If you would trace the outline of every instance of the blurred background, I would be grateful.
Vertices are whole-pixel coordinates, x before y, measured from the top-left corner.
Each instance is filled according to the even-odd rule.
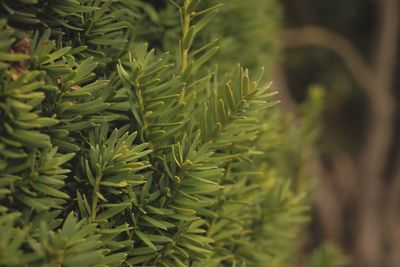
[[[310,88],[318,87],[323,92],[323,103],[315,124],[319,129],[319,135],[312,146],[312,158],[307,167],[310,173],[318,177],[317,188],[313,197],[312,216],[303,248],[305,254],[324,243],[328,242],[340,248],[351,260],[344,266],[365,267],[400,267],[400,138],[399,110],[400,84],[400,50],[399,38],[400,0],[281,0],[282,23],[278,34],[281,42],[276,64],[272,68],[272,79],[275,83],[275,88],[280,92],[281,110],[297,115],[301,105],[306,101]]]

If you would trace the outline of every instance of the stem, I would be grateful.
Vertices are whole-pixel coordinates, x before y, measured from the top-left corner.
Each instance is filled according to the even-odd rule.
[[[142,142],[146,142],[150,144],[149,145],[150,149],[153,149],[153,144],[148,137],[149,137],[150,133],[149,128],[148,129],[149,124],[145,117],[146,112],[144,100],[142,93],[142,90],[140,86],[140,82],[136,79],[134,90],[135,88],[135,93],[137,98],[137,102],[139,106],[140,114],[139,114],[141,121],[142,119],[143,127],[141,135]]]
[[[91,216],[91,221],[95,221],[96,217],[97,208],[98,198],[97,192],[99,192],[101,177],[101,175],[97,175],[95,179],[94,189],[93,190],[92,195],[92,199]]]
[[[190,25],[191,17],[190,19],[190,14],[187,13],[187,9],[189,5],[191,2],[191,0],[184,0],[184,3],[182,13],[182,31],[183,29],[182,36],[181,45],[183,45],[184,41],[186,38],[188,34]],[[185,48],[186,47],[182,47],[182,56],[181,73],[183,73],[186,69],[188,65],[189,47]]]

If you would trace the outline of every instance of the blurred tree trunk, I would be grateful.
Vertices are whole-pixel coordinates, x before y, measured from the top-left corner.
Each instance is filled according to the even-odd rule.
[[[361,267],[394,267],[399,266],[400,258],[400,228],[399,224],[400,178],[400,162],[392,179],[384,179],[387,171],[390,150],[394,140],[395,110],[395,96],[393,90],[393,77],[395,68],[398,43],[399,27],[399,0],[380,0],[379,5],[379,23],[375,57],[371,67],[367,62],[356,47],[344,37],[325,28],[317,26],[304,26],[286,30],[282,35],[283,44],[288,48],[302,46],[317,46],[330,50],[340,57],[354,78],[364,90],[368,100],[368,126],[363,144],[357,157],[346,156],[342,151],[331,151],[330,156],[333,168],[327,169],[320,160],[316,159],[317,168],[322,176],[318,194],[317,207],[325,236],[337,243],[351,242],[353,246],[350,252],[353,257],[354,266]],[[349,202],[357,209],[352,211],[355,219],[351,222],[354,232],[351,237],[344,238],[346,231],[344,227]],[[277,72],[278,84],[284,84],[285,75],[281,65]],[[284,101],[290,99],[290,88],[284,85],[283,90]]]

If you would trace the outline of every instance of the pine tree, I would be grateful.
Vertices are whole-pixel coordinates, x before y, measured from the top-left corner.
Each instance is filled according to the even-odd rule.
[[[171,1],[159,7],[137,0],[3,0],[0,9],[0,183],[0,266],[284,266],[289,266],[294,262],[297,236],[306,219],[307,206],[303,190],[296,190],[284,174],[280,160],[289,153],[281,146],[286,143],[287,130],[279,126],[281,121],[270,107],[276,103],[269,85],[264,85],[262,72],[252,76],[244,67],[223,65],[228,53],[217,56],[218,46],[214,38],[220,33],[207,29],[221,6],[217,3],[195,0]]]

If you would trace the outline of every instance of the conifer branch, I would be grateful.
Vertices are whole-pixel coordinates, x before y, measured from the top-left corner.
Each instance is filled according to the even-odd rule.
[[[290,237],[274,235],[271,240],[261,221],[257,228],[260,239],[254,239],[251,232],[266,202],[275,209],[267,211],[286,219],[267,226],[277,227],[295,221],[289,231],[296,234],[301,203],[292,204],[298,200],[287,189],[282,191],[269,175],[265,176],[259,153],[254,153],[260,126],[257,117],[268,104],[266,89],[249,80],[249,74],[241,68],[234,74],[226,91],[219,92],[218,87],[221,82],[210,65],[219,62],[213,59],[217,50],[215,38],[208,35],[208,26],[221,6],[219,1],[182,0],[178,9],[167,7],[168,12],[161,11],[162,7],[141,0],[89,1],[4,0],[0,6],[0,16],[10,18],[0,22],[0,53],[0,116],[4,117],[0,124],[0,265],[25,266],[59,265],[68,266],[199,266],[242,265],[278,261],[294,253]],[[222,135],[211,144],[205,135],[203,140],[200,118],[204,115],[203,121],[212,122],[210,129]],[[161,40],[159,34],[169,36],[169,27],[174,34],[181,32],[179,50],[164,51],[176,46],[166,38]],[[284,245],[286,249],[274,254],[274,241]],[[243,1],[231,1],[235,10],[242,12]],[[239,155],[248,150],[246,162]],[[257,172],[260,179],[249,179]],[[267,191],[262,188],[267,182],[270,186]],[[256,25],[252,22],[241,21],[247,25]],[[231,65],[232,56],[224,64]],[[210,110],[205,109],[203,103],[208,103]],[[250,166],[251,159],[259,163]],[[287,196],[294,201],[282,201]],[[136,43],[139,39],[150,43]],[[212,86],[210,76],[215,77]],[[192,54],[191,47],[197,48]]]

